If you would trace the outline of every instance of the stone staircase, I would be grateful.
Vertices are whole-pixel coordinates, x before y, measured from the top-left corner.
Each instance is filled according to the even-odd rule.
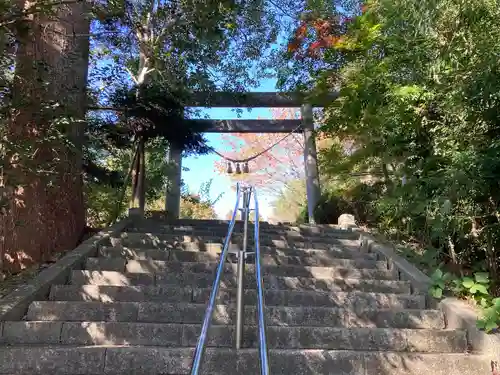
[[[48,374],[52,375],[115,374],[188,374],[214,277],[214,271],[228,222],[186,221],[167,226],[158,220],[148,219],[138,223],[100,248],[98,257],[87,259],[85,269],[73,271],[66,285],[52,285],[48,300],[31,302],[24,321],[3,322],[0,352],[0,374]],[[480,355],[468,354],[466,331],[447,330],[443,312],[426,308],[426,296],[413,293],[410,282],[398,280],[398,272],[390,267],[391,263],[372,254],[360,253],[358,234],[329,227],[274,225],[262,223],[261,230],[268,342],[271,374],[390,375],[417,374],[442,375],[490,374],[488,361]],[[257,349],[256,300],[254,264],[250,258],[246,270],[244,350],[234,351],[236,276],[236,264],[230,260],[226,265],[202,368],[204,374],[260,374]],[[237,222],[235,241],[236,246],[242,231],[242,224]]]

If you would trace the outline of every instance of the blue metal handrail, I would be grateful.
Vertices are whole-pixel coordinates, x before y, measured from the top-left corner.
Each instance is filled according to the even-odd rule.
[[[269,367],[267,338],[266,333],[265,310],[263,280],[261,263],[260,240],[259,207],[257,193],[255,188],[253,188],[255,217],[254,230],[255,261],[257,292],[257,312],[258,326],[259,348],[260,370],[261,375],[269,375]]]
[[[205,346],[208,332],[211,323],[216,300],[227,255],[229,248],[231,236],[233,232],[236,220],[236,218],[239,206],[240,196],[240,185],[237,184],[236,194],[237,194],[236,202],[232,217],[229,226],[226,238],[225,239],[218,266],[209,301],[207,307],[199,339],[195,351],[191,371],[191,375],[198,375],[205,350]]]

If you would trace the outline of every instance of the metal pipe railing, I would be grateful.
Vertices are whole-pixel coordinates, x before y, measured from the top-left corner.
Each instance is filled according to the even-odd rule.
[[[265,314],[265,308],[262,269],[261,264],[260,241],[259,207],[257,194],[255,189],[253,189],[255,212],[254,235],[255,257],[256,280],[257,286],[257,320],[258,326],[259,348],[260,370],[261,375],[269,375],[269,366],[267,342]]]
[[[240,188],[239,183],[237,186],[237,196],[235,208],[230,222],[227,235],[225,239],[210,297],[205,314],[201,331],[194,354],[191,370],[191,375],[198,375],[205,350],[205,346],[208,332],[212,319],[214,309],[226,258],[229,251],[230,240],[234,229],[241,193],[243,193],[243,208],[241,209],[244,228],[243,246],[238,253],[238,259],[237,278],[238,282],[237,299],[236,334],[235,346],[237,350],[241,348],[243,340],[244,314],[244,281],[245,259],[247,254],[248,232],[248,223],[249,219],[251,195],[254,194],[255,213],[254,232],[255,262],[257,289],[257,320],[258,326],[259,348],[260,375],[269,375],[269,366],[265,317],[264,291],[261,261],[260,246],[260,229],[258,200],[256,192],[254,188],[248,187]]]
[[[236,218],[239,206],[240,196],[240,185],[237,183],[237,195],[235,207],[224,243],[216,273],[205,315],[201,331],[195,351],[191,369],[191,375],[198,375],[205,350],[207,335],[212,319],[214,309],[224,267],[230,243],[231,236],[233,232],[236,220]]]

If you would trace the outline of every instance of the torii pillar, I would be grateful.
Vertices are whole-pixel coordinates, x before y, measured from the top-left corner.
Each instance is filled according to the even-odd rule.
[[[314,132],[314,123],[312,106],[308,104],[304,104],[301,108],[301,114],[303,123],[304,141],[304,159],[306,183],[307,201],[309,224],[315,224],[314,215],[314,210],[321,196],[321,192],[317,159],[317,153]]]
[[[170,171],[168,180],[166,186],[166,199],[165,203],[166,205],[165,209],[167,218],[173,220],[178,219],[180,214],[181,187],[182,161],[182,150],[174,145],[171,145],[168,152],[168,158]]]

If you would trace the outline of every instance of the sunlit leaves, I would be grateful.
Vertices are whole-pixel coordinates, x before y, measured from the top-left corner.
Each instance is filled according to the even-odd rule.
[[[473,2],[444,0],[415,2],[410,0],[372,0],[350,22],[333,48],[328,48],[326,53],[315,55],[314,72],[306,86],[314,91],[338,90],[339,98],[324,109],[325,121],[322,129],[331,139],[352,140],[359,146],[351,155],[343,155],[335,144],[321,154],[322,169],[335,184],[333,177],[346,176],[361,171],[373,172],[385,168],[387,173],[384,177],[387,189],[375,202],[380,227],[389,233],[418,240],[432,248],[439,261],[458,264],[454,267],[474,267],[496,273],[491,279],[498,279],[498,249],[500,245],[499,214],[500,190],[498,186],[500,155],[498,119],[500,115],[500,62],[500,9],[487,0]],[[478,279],[466,280],[458,286],[474,295],[485,294],[485,283],[480,273],[476,273]]]

